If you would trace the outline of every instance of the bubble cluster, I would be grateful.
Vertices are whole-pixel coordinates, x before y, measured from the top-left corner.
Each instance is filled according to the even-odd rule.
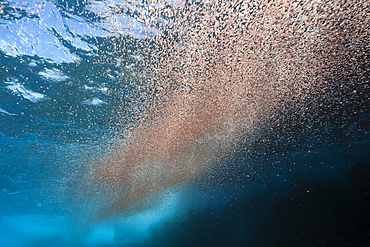
[[[92,167],[92,180],[109,198],[98,211],[104,217],[129,214],[153,206],[153,202],[169,189],[175,190],[205,177],[211,170],[216,169],[229,154],[236,151],[235,147],[249,143],[254,136],[278,126],[288,132],[305,121],[312,125],[325,123],[319,118],[326,112],[348,103],[369,102],[368,74],[369,68],[367,57],[370,47],[369,37],[370,28],[369,1],[206,1],[190,1],[178,3],[145,1],[134,3],[130,6],[117,4],[114,11],[129,13],[149,28],[160,30],[158,34],[141,40],[136,44],[141,57],[136,66],[138,73],[135,78],[137,94],[141,96],[130,97],[137,120],[125,138],[120,139],[116,145]]]

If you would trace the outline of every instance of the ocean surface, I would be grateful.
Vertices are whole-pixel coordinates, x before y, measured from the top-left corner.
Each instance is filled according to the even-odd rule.
[[[368,1],[257,1],[95,0],[11,0],[0,2],[0,247],[69,246],[73,247],[164,246],[251,246],[370,246],[370,6]]]

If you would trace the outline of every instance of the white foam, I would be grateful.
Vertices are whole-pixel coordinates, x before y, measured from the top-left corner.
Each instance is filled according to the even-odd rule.
[[[102,105],[107,104],[107,103],[97,98],[92,98],[94,99],[88,99],[81,102],[82,104],[89,105],[99,106]]]
[[[105,94],[109,93],[108,92],[108,88],[106,87],[90,87],[86,85],[85,84],[83,90],[86,91],[91,91],[96,92],[94,91],[99,91]]]
[[[33,66],[31,67],[37,66],[37,63],[35,61],[31,61],[29,64],[29,66]]]
[[[5,110],[1,108],[0,109],[0,113],[6,114],[9,115],[17,115],[15,114],[10,113]]]
[[[7,84],[11,84],[6,87],[10,90],[15,94],[23,97],[26,99],[27,99],[34,103],[40,101],[44,100],[49,99],[46,95],[39,93],[33,91],[25,88],[24,86],[19,83],[15,82],[7,82]]]
[[[59,70],[55,68],[51,69],[46,69],[43,71],[38,73],[38,74],[46,79],[50,79],[56,81],[64,81],[68,79],[69,79],[69,77],[65,75]]]

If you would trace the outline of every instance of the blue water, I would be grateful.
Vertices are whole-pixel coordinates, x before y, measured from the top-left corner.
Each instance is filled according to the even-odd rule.
[[[348,97],[345,90],[336,94],[347,100],[344,104],[335,103],[322,111],[311,109],[298,125],[293,120],[302,113],[294,113],[294,107],[278,114],[289,114],[284,126],[280,125],[245,135],[248,140],[235,143],[228,150],[229,155],[219,161],[220,169],[211,168],[207,175],[191,182],[160,186],[155,199],[142,200],[136,204],[128,199],[133,207],[119,212],[104,212],[106,217],[97,217],[97,210],[110,211],[104,206],[121,191],[113,187],[94,184],[92,168],[112,150],[117,150],[121,139],[129,139],[131,131],[141,122],[140,106],[153,99],[141,95],[139,79],[141,56],[145,48],[137,45],[144,40],[149,40],[161,35],[167,27],[159,25],[149,27],[128,10],[124,19],[118,20],[122,15],[111,10],[119,2],[109,1],[35,1],[9,1],[0,3],[0,247],[25,246],[330,246],[349,243],[359,247],[369,243],[369,222],[369,192],[368,179],[370,160],[370,113],[368,109],[370,93],[368,89],[369,64],[365,57],[362,63],[362,76],[352,90],[362,92],[358,98]],[[353,74],[336,82],[345,84]],[[147,6],[144,2],[138,7],[128,2],[133,9]],[[354,233],[353,227],[362,229]],[[365,14],[369,12],[368,7],[364,7]]]

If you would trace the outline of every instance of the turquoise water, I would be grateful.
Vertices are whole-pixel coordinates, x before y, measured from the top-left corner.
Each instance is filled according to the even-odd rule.
[[[299,20],[283,12],[276,12],[272,5],[235,4],[216,2],[169,1],[164,4],[147,1],[130,2],[100,1],[35,1],[9,1],[0,3],[0,246],[306,246],[366,246],[369,232],[369,161],[370,139],[368,38],[369,22],[369,6],[353,3],[347,8],[329,1],[313,14],[305,14],[308,7],[287,3],[287,13],[304,13]],[[289,39],[284,33],[290,26],[276,26],[256,15],[265,9],[273,11],[266,14],[297,25]],[[348,15],[350,9],[356,17],[334,21],[326,16]],[[340,23],[349,27],[343,32]],[[267,39],[263,32],[271,32]]]

